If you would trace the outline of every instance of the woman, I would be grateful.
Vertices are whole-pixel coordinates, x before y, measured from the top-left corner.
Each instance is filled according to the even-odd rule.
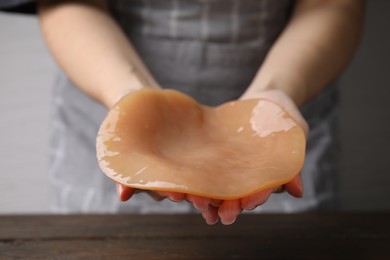
[[[190,204],[180,201],[187,200],[200,210],[207,223],[212,225],[220,219],[223,224],[231,224],[244,209],[251,209],[256,212],[263,211],[294,212],[337,207],[337,189],[335,180],[338,172],[337,108],[337,87],[333,83],[347,65],[356,49],[362,30],[364,7],[364,0],[299,0],[295,1],[239,0],[149,0],[131,1],[119,0],[59,1],[41,0],[39,13],[43,34],[50,50],[65,73],[59,77],[54,93],[51,171],[53,187],[55,191],[54,202],[55,210],[61,212],[109,212],[126,211],[143,213],[156,212],[193,212]],[[289,111],[307,131],[306,120],[311,130],[308,139],[306,161],[301,175],[279,189],[265,191],[240,200],[220,201],[183,194],[171,193],[149,193],[154,197],[167,197],[176,202],[165,200],[156,202],[143,192],[132,197],[135,190],[119,186],[118,193],[121,200],[130,200],[125,203],[118,203],[114,191],[114,185],[99,170],[95,157],[95,139],[98,128],[106,113],[120,97],[138,89],[159,87],[176,89],[192,96],[203,104],[216,105],[229,100],[265,97],[270,98]],[[286,193],[270,194],[285,188]],[[306,189],[303,196],[302,185]]]

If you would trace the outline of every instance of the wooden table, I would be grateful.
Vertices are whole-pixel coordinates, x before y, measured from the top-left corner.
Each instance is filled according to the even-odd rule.
[[[277,215],[243,215],[231,226],[216,225],[208,227],[198,215],[104,215],[34,216],[0,216],[0,259],[146,259],[336,259],[390,259],[390,213],[355,213],[311,214]]]

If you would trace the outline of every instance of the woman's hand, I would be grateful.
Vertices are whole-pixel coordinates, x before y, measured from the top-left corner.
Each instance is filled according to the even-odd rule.
[[[218,222],[219,218],[221,220],[222,224],[229,225],[235,222],[238,215],[244,210],[251,210],[265,203],[273,192],[280,192],[285,190],[295,197],[302,197],[302,184],[299,174],[294,180],[280,187],[262,191],[241,199],[231,200],[222,200],[212,199],[195,195],[174,192],[158,191],[145,191],[154,199],[158,201],[167,198],[174,202],[180,202],[185,200],[193,204],[194,207],[200,211],[207,224],[212,225]],[[120,201],[127,201],[136,193],[141,190],[131,188],[117,183],[117,190]]]
[[[232,224],[240,213],[244,210],[252,210],[266,202],[272,193],[277,193],[286,191],[291,195],[298,198],[303,196],[303,188],[300,173],[292,181],[282,186],[262,191],[240,199],[220,201],[216,204],[210,203],[208,208],[202,212],[202,215],[208,224],[215,222],[219,218],[223,224],[227,225]],[[303,130],[307,139],[309,130],[308,125],[302,116],[298,108],[289,96],[284,93],[283,91],[274,89],[276,90],[267,90],[259,92],[255,94],[245,94],[240,98],[241,100],[248,99],[267,99],[277,104],[287,112]]]
[[[277,193],[285,191],[295,197],[302,197],[303,193],[302,181],[300,175],[299,175],[290,182],[282,186],[262,191],[240,199],[230,200],[219,200],[188,194],[174,192],[158,191],[146,191],[154,199],[159,200],[167,198],[174,202],[179,202],[185,200],[193,204],[193,206],[201,212],[203,217],[209,225],[215,224],[220,219],[223,224],[227,225],[232,224],[240,213],[244,210],[252,210],[266,202],[272,193]],[[268,90],[260,92],[255,95],[244,95],[240,100],[249,99],[267,99],[277,104],[285,110],[297,123],[303,130],[306,136],[308,135],[308,127],[306,122],[301,115],[297,107],[291,99],[283,92],[279,90]],[[131,188],[118,184],[118,193],[120,201],[127,201],[136,191],[136,189]]]

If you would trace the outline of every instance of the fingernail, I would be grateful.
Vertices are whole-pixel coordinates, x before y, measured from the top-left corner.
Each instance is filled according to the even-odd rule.
[[[208,209],[209,207],[209,203],[203,203],[205,204],[201,203],[199,204],[195,202],[194,205],[195,208],[201,211],[204,211]]]
[[[214,225],[218,222],[218,218],[213,222],[209,222],[206,218],[206,223],[209,225]]]
[[[256,208],[258,206],[256,205],[250,205],[243,208],[245,210],[252,210]]]
[[[177,202],[177,200],[174,195],[169,195],[171,196],[167,196],[169,200],[173,202]]]
[[[234,223],[236,221],[237,217],[233,218],[232,220],[228,221],[221,219],[221,223],[224,225],[230,225]]]

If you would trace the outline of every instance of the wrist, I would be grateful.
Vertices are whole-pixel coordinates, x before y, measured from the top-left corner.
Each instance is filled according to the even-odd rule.
[[[269,80],[264,80],[255,78],[250,85],[241,98],[244,99],[255,98],[265,91],[269,91],[273,90],[282,92],[290,98],[298,108],[305,103],[306,99],[306,89],[305,84],[298,80],[286,79],[281,78]]]
[[[160,88],[154,80],[150,81],[133,76],[128,78],[122,82],[113,83],[111,88],[109,87],[104,88],[101,92],[102,94],[100,101],[106,108],[110,109],[123,97],[131,93],[144,88],[153,88],[157,89]]]

